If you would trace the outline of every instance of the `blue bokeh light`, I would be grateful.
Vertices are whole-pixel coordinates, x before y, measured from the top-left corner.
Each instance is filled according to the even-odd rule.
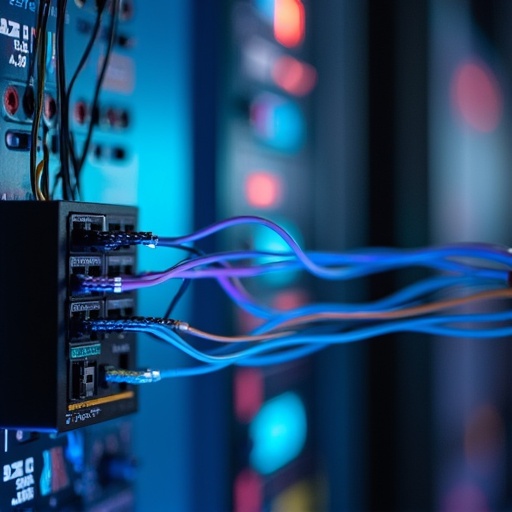
[[[260,473],[265,475],[273,473],[295,459],[302,451],[306,442],[307,432],[307,424],[305,407],[300,397],[295,392],[287,392],[270,400],[264,404],[252,422],[249,431],[253,446],[250,456],[250,462],[253,468]]]
[[[251,123],[255,134],[260,141],[269,147],[282,152],[293,153],[300,151],[302,148],[306,139],[306,123],[304,115],[301,108],[297,102],[271,93],[264,93],[255,98],[251,106]]]
[[[255,0],[255,6],[260,15],[268,22],[273,24],[275,5],[275,0]]]

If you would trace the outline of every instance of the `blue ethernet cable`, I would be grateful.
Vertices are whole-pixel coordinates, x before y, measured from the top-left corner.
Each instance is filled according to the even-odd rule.
[[[132,290],[161,283],[170,278],[182,279],[186,283],[193,279],[215,278],[235,304],[263,320],[262,324],[247,337],[229,340],[234,342],[215,349],[199,349],[182,336],[198,336],[214,341],[228,341],[227,337],[210,335],[196,329],[188,331],[182,322],[120,322],[112,324],[115,328],[144,332],[163,340],[203,365],[195,367],[170,369],[158,373],[158,378],[199,375],[215,371],[233,364],[244,366],[280,364],[309,355],[332,344],[350,343],[399,332],[416,332],[445,337],[494,338],[512,335],[512,326],[499,324],[512,321],[512,312],[451,314],[439,314],[440,310],[453,306],[447,301],[425,303],[426,299],[446,294],[459,300],[475,290],[491,291],[492,298],[507,298],[512,265],[512,255],[509,249],[489,244],[460,244],[409,250],[371,248],[338,254],[303,250],[289,233],[274,223],[258,217],[244,216],[221,222],[187,236],[170,238],[145,237],[161,246],[179,249],[230,227],[245,224],[254,224],[267,227],[279,235],[289,249],[285,252],[247,250],[210,254],[204,254],[192,247],[188,250],[196,254],[164,271],[123,278],[113,284],[115,291]],[[258,302],[240,283],[239,278],[260,276],[272,272],[298,270],[306,270],[317,277],[330,280],[348,280],[405,267],[422,267],[443,273],[417,282],[379,300],[360,304],[332,303],[310,304],[285,312]],[[125,378],[124,382],[142,383],[158,380],[155,375],[142,372],[115,376],[113,370],[106,379]],[[83,287],[93,292],[112,285],[103,278],[84,278]],[[391,313],[400,313],[409,308],[409,315],[427,311],[430,316],[393,320]],[[296,330],[284,333],[278,332],[283,325]],[[441,308],[433,315],[432,304]],[[182,296],[181,292],[175,298],[170,307]],[[100,322],[91,321],[101,331]],[[341,318],[353,313],[352,318]]]
[[[379,322],[372,325],[365,325],[348,331],[323,334],[312,332],[305,334],[290,334],[277,339],[260,343],[253,343],[240,350],[238,349],[239,343],[233,343],[237,348],[229,352],[225,349],[209,351],[203,351],[196,348],[182,338],[174,331],[163,325],[146,323],[142,325],[138,325],[134,322],[120,320],[111,322],[119,331],[126,330],[148,333],[172,345],[186,354],[200,362],[215,364],[231,362],[238,364],[251,363],[251,357],[304,344],[321,345],[327,345],[349,343],[377,337],[387,334],[401,332],[416,332],[453,337],[496,338],[512,335],[512,326],[505,326],[478,328],[474,325],[481,323],[497,323],[507,321],[512,321],[512,310],[503,312],[475,314],[471,313],[426,317],[395,321],[389,321]],[[467,328],[449,326],[456,324],[468,324],[472,325]],[[93,320],[92,325],[102,322]]]

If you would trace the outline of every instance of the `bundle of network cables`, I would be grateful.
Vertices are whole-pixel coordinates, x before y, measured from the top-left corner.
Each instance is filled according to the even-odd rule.
[[[260,325],[251,332],[236,336],[227,336],[205,332],[183,321],[166,318],[149,318],[99,319],[83,321],[81,328],[89,332],[135,331],[147,333],[168,343],[191,358],[195,363],[189,367],[164,370],[129,371],[112,368],[107,371],[106,380],[113,382],[144,383],[171,377],[197,375],[218,370],[230,365],[257,366],[280,364],[310,355],[330,345],[359,341],[399,332],[414,332],[447,337],[492,338],[512,336],[512,312],[506,301],[512,297],[510,282],[512,266],[512,252],[506,247],[489,244],[465,243],[415,249],[372,248],[338,253],[304,250],[286,230],[269,220],[253,216],[242,216],[229,219],[182,237],[162,238],[147,232],[138,233],[87,231],[75,233],[80,242],[98,250],[111,251],[127,245],[140,245],[155,248],[173,248],[188,251],[189,256],[165,270],[115,278],[82,276],[78,282],[82,292],[122,292],[154,286],[171,279],[179,279],[184,283],[173,302],[179,299],[190,282],[195,279],[214,279],[237,306],[260,319]],[[284,312],[262,303],[248,291],[243,280],[280,272],[303,271],[323,280],[346,281],[410,267],[428,269],[428,276],[376,301],[361,303],[313,303]],[[240,250],[205,254],[195,245],[203,239],[239,225],[269,229],[287,246],[285,251]],[[205,350],[204,340],[212,342]]]

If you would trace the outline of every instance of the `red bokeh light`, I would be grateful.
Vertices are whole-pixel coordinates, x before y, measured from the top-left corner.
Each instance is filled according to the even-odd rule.
[[[265,171],[255,171],[247,176],[245,184],[245,193],[248,204],[257,208],[274,208],[278,206],[282,199],[283,187],[281,178],[275,174]]]
[[[284,55],[275,60],[272,70],[272,76],[276,84],[288,93],[298,96],[303,96],[311,92],[316,84],[317,77],[317,73],[314,67],[295,58],[287,55]]]
[[[243,469],[236,477],[234,484],[234,512],[256,512],[260,511],[262,507],[263,483],[260,476],[255,472],[249,469]]]
[[[286,311],[298,308],[305,305],[309,302],[309,296],[305,290],[297,289],[288,289],[290,290],[285,290],[276,295],[273,301],[273,306],[278,309]]]
[[[497,128],[502,117],[503,111],[503,94],[498,81],[493,72],[482,62],[475,60],[471,60],[463,63],[456,69],[451,82],[451,92],[452,102],[457,112],[468,125],[480,132],[492,132]]]
[[[264,386],[263,375],[260,369],[253,368],[243,368],[236,371],[234,382],[234,405],[236,417],[240,422],[249,423],[260,409],[264,399]]]

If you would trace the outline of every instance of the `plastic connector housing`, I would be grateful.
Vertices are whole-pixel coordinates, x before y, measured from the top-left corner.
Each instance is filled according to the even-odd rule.
[[[0,428],[50,432],[62,432],[116,418],[137,411],[137,393],[135,387],[125,384],[105,383],[104,370],[112,367],[129,370],[135,369],[135,335],[131,333],[80,333],[80,319],[108,317],[110,311],[116,316],[136,312],[136,294],[77,294],[73,287],[73,279],[77,274],[105,275],[112,266],[133,270],[136,263],[136,249],[123,250],[122,259],[116,261],[115,252],[103,253],[84,246],[75,246],[71,243],[73,228],[106,230],[111,223],[137,226],[137,209],[130,207],[55,201],[50,202],[0,201],[2,240],[0,249]]]

